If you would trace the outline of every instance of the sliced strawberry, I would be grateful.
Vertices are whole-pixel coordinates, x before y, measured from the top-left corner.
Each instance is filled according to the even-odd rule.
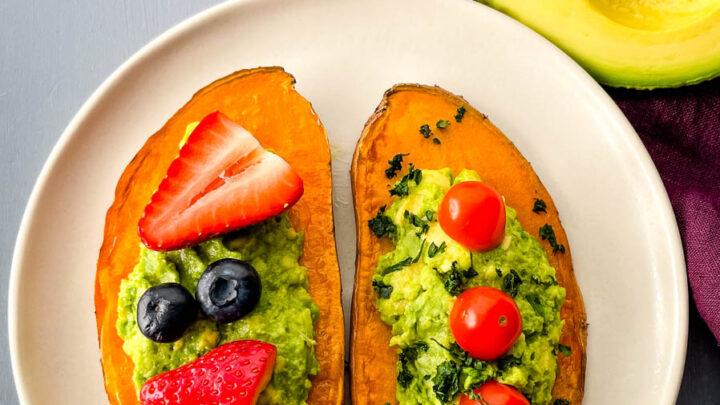
[[[250,133],[220,112],[214,112],[205,117],[191,134],[177,157],[171,164],[164,179],[148,204],[138,225],[138,232],[143,243],[149,248],[155,250],[173,250],[193,245],[223,233],[260,222],[285,210],[294,204],[303,194],[303,182],[284,159],[273,153],[266,151]]]
[[[192,362],[149,379],[141,388],[140,397],[142,405],[196,405],[200,404],[239,405],[254,405],[271,378],[276,358],[276,348],[271,344],[253,340],[242,340],[223,345]]]

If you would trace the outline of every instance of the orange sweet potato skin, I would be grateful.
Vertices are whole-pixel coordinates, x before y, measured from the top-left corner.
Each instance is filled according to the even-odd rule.
[[[546,223],[553,226],[558,242],[566,246],[565,254],[554,254],[547,243],[543,241],[550,263],[556,268],[558,283],[566,289],[566,299],[560,313],[565,323],[560,342],[573,348],[570,357],[559,356],[559,370],[552,396],[569,400],[571,404],[580,404],[583,398],[587,332],[586,316],[582,297],[574,276],[569,245],[554,203],[530,165],[510,141],[482,114],[473,108],[463,99],[438,87],[408,84],[401,84],[387,91],[381,103],[366,124],[355,150],[351,172],[357,230],[357,258],[352,310],[351,367],[351,391],[354,405],[396,404],[395,367],[397,359],[396,348],[387,346],[392,332],[382,320],[374,305],[376,297],[371,284],[379,256],[393,248],[388,238],[378,239],[366,225],[375,215],[379,207],[389,202],[389,180],[384,176],[388,160],[398,153],[409,153],[405,160],[419,168],[434,169],[449,167],[456,173],[465,168],[476,170],[485,181],[495,187],[506,199],[506,203],[517,210],[518,219],[525,229],[539,239],[539,228]],[[428,123],[442,143],[438,145],[420,135],[419,126]],[[535,197],[547,202],[547,214],[536,214],[532,212]],[[440,119],[450,119],[451,125],[442,131],[433,126]],[[461,123],[455,123],[454,116],[461,105],[467,110]]]
[[[116,331],[118,293],[120,281],[130,273],[138,260],[140,240],[137,234],[137,224],[143,210],[177,152],[187,124],[201,119],[210,112],[220,110],[255,135],[265,148],[270,148],[289,162],[304,180],[305,194],[289,212],[292,226],[305,232],[304,253],[300,261],[307,268],[311,295],[321,312],[321,317],[315,326],[317,343],[316,354],[322,370],[313,380],[308,403],[334,405],[342,403],[344,363],[344,327],[341,300],[341,286],[334,239],[331,188],[330,154],[325,131],[310,103],[294,90],[294,78],[278,66],[238,71],[214,82],[197,92],[160,130],[150,137],[125,170],[117,185],[114,202],[107,212],[103,243],[98,258],[95,288],[96,317],[106,389],[110,403],[119,405],[138,404],[136,390],[132,381],[133,363],[122,349],[122,342]]]

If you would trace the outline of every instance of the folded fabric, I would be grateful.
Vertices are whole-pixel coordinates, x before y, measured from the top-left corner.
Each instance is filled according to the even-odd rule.
[[[636,130],[655,163],[669,195],[678,223],[684,247],[689,280],[698,310],[720,343],[720,78],[698,85],[679,88],[647,91],[620,89],[607,89]]]

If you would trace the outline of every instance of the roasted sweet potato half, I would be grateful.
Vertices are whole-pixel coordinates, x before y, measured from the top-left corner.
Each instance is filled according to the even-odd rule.
[[[401,84],[387,91],[378,107],[365,126],[355,150],[351,172],[357,230],[357,258],[352,313],[351,372],[351,390],[354,405],[375,405],[385,403],[396,404],[396,349],[387,345],[392,334],[389,326],[383,323],[375,306],[376,295],[371,286],[379,256],[393,248],[388,238],[378,239],[367,225],[381,206],[389,203],[388,180],[385,175],[388,160],[398,153],[409,153],[415,166],[422,169],[451,168],[455,174],[464,169],[473,169],[506,198],[506,203],[517,210],[518,219],[525,229],[539,239],[539,228],[548,222],[555,230],[558,243],[569,246],[566,235],[561,226],[557,210],[550,196],[529,164],[511,142],[484,115],[473,108],[464,99],[437,87],[409,84]],[[583,299],[574,276],[570,251],[557,255],[545,244],[549,260],[556,270],[559,284],[566,289],[566,299],[560,313],[565,322],[560,342],[571,347],[573,353],[569,357],[559,356],[559,370],[552,396],[569,400],[571,404],[580,404],[583,399],[587,328]],[[421,123],[435,123],[439,117],[453,117],[460,106],[465,106],[466,112],[461,125],[450,125],[442,132],[440,145],[424,138],[417,132]],[[547,202],[547,215],[537,215],[531,211],[536,197]]]
[[[330,154],[325,131],[310,103],[294,90],[294,78],[278,66],[239,71],[216,81],[197,92],[190,101],[174,114],[160,130],[150,137],[125,170],[118,183],[113,204],[107,212],[104,237],[97,265],[95,292],[96,317],[106,390],[111,404],[138,404],[138,397],[132,379],[133,364],[122,348],[122,342],[116,331],[118,293],[121,279],[127,276],[138,261],[140,240],[137,233],[137,224],[144,208],[178,151],[178,146],[187,125],[216,110],[220,110],[252,133],[266,148],[270,148],[289,162],[304,181],[305,194],[288,213],[294,228],[305,232],[304,251],[300,263],[306,266],[310,283],[309,292],[321,311],[321,317],[315,325],[317,345],[315,351],[321,368],[319,374],[313,378],[308,404],[341,404],[343,396],[344,337],[340,279],[335,246],[331,194]]]

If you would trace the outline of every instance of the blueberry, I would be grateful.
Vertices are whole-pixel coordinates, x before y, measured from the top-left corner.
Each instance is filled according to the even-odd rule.
[[[212,262],[200,277],[196,294],[201,310],[209,317],[217,322],[226,323],[234,321],[248,314],[256,307],[261,295],[261,283],[258,273],[249,263],[239,260],[227,258]]]
[[[168,343],[178,340],[189,326],[196,320],[198,307],[197,303],[189,291],[179,284],[175,283],[165,283],[150,288],[144,292],[138,303],[137,314],[137,321],[140,331],[149,339],[161,343]]]

